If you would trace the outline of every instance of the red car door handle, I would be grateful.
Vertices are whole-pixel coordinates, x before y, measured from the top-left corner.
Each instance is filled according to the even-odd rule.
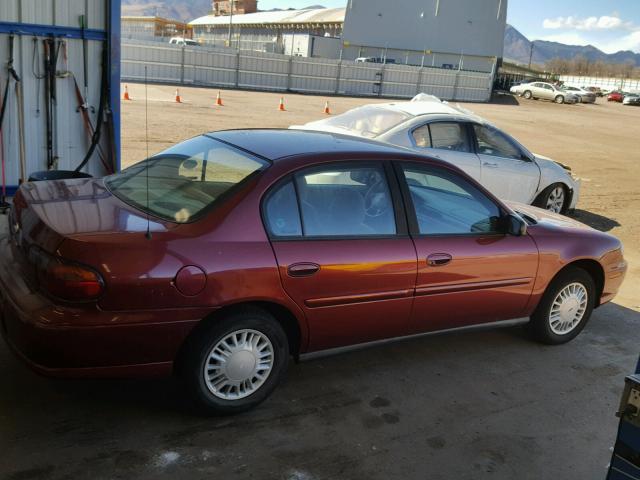
[[[318,264],[312,263],[297,263],[289,266],[287,270],[289,276],[294,277],[301,277],[313,275],[319,271],[320,267]]]
[[[452,255],[441,253],[436,254],[432,254],[427,257],[427,264],[430,266],[442,266],[450,263],[452,259]]]

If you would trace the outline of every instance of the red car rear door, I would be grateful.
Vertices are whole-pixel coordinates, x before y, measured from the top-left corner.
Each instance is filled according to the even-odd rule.
[[[396,166],[407,208],[410,228],[415,244],[418,258],[418,275],[411,324],[412,333],[460,327],[469,325],[517,318],[523,315],[532,290],[538,267],[538,249],[529,235],[513,236],[501,232],[501,218],[504,214],[496,202],[456,171],[447,168],[417,163],[403,163]]]
[[[307,318],[310,335],[308,352],[407,334],[415,284],[417,264],[415,248],[406,228],[406,220],[396,179],[390,164],[374,162],[353,161],[307,168],[283,180],[270,191],[263,204],[263,214],[277,260],[284,289],[303,310]]]

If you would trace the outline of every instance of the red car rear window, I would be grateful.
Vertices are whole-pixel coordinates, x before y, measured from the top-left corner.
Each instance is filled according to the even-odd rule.
[[[177,223],[189,223],[197,219],[226,193],[255,173],[267,167],[268,163],[245,152],[208,137],[200,136],[182,143],[105,179],[105,183],[111,192],[125,202],[149,214]]]

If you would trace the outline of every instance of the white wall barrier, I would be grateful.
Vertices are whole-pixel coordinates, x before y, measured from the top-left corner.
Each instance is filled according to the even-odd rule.
[[[560,80],[569,85],[583,87],[597,87],[614,90],[620,90],[633,92],[640,91],[640,79],[605,77],[595,77],[577,76],[566,75],[560,76]]]
[[[483,102],[490,101],[493,78],[493,73],[391,64],[357,63],[353,61],[289,56],[279,54],[205,46],[186,47],[134,40],[122,40],[122,80],[127,81],[140,81],[144,79],[144,70],[146,65],[149,81],[163,83],[218,87],[235,87],[247,89],[360,96],[373,96],[403,98],[410,98],[421,92],[433,94],[444,100]]]

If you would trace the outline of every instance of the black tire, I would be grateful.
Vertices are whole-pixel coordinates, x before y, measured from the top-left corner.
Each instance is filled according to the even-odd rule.
[[[547,206],[550,197],[552,193],[557,187],[561,187],[564,192],[564,198],[562,207],[558,213],[565,214],[570,204],[569,191],[567,187],[563,184],[559,183],[554,183],[541,192],[532,204],[537,207],[550,210]]]
[[[565,102],[565,97],[562,95],[557,95],[554,100],[556,104],[564,104]]]
[[[531,99],[532,97],[532,92],[528,90],[527,90],[523,93],[523,97],[526,99]]]
[[[581,268],[570,266],[560,272],[552,281],[548,286],[540,302],[532,315],[528,326],[530,331],[534,338],[540,342],[551,345],[557,345],[566,343],[570,341],[580,333],[587,323],[592,313],[595,303],[595,296],[596,292],[595,283],[590,274]],[[586,289],[587,295],[586,307],[582,317],[573,329],[563,335],[553,331],[551,324],[550,315],[552,304],[560,292],[566,287],[574,283],[581,284]]]
[[[284,377],[289,363],[289,346],[286,333],[274,317],[262,309],[250,307],[245,307],[212,322],[194,333],[185,346],[182,360],[179,365],[178,372],[199,412],[211,415],[223,415],[236,414],[250,409],[258,405],[270,395]],[[234,332],[246,329],[256,331],[268,338],[273,348],[273,365],[266,379],[254,392],[243,398],[230,400],[218,397],[208,388],[204,372],[205,365],[213,348],[223,339]]]

